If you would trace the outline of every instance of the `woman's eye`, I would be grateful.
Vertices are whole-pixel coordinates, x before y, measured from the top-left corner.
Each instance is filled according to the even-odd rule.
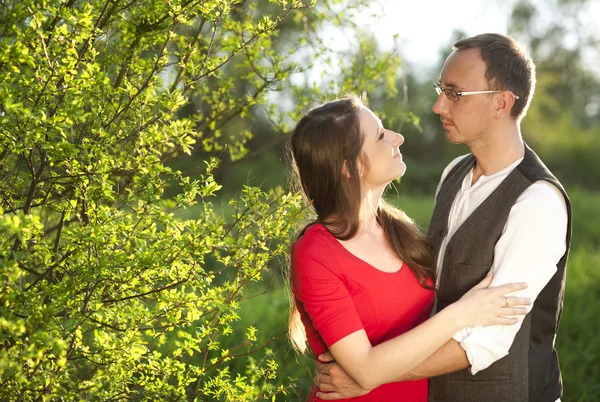
[[[383,139],[385,134],[386,133],[382,131],[379,136],[379,140]]]

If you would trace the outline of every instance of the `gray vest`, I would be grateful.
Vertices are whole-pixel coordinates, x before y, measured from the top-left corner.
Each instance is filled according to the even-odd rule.
[[[553,402],[562,396],[562,381],[554,341],[563,307],[566,262],[570,246],[571,232],[571,204],[563,187],[529,147],[525,144],[525,158],[463,223],[450,240],[445,251],[438,295],[438,311],[456,301],[467,291],[483,279],[490,269],[494,259],[494,248],[501,235],[511,209],[519,196],[533,183],[540,180],[545,180],[556,186],[563,194],[568,210],[567,250],[557,265],[557,272],[536,299],[533,309],[525,318],[507,355],[473,376],[467,369],[430,379],[430,401],[459,402],[504,402],[519,401]],[[472,154],[457,164],[446,177],[439,191],[428,232],[436,259],[447,231],[450,209],[465,177],[474,167],[476,160]]]

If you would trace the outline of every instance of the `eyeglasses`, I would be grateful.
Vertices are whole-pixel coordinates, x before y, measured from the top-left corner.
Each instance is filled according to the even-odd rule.
[[[505,90],[497,90],[475,91],[457,91],[453,89],[447,88],[443,88],[439,83],[433,85],[438,95],[439,96],[443,92],[450,101],[457,102],[460,100],[460,96],[464,96],[482,94],[503,92]],[[519,96],[513,94],[514,98],[519,100]]]

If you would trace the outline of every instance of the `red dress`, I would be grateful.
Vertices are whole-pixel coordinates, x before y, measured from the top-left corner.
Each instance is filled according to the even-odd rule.
[[[291,257],[292,288],[306,331],[308,343],[315,357],[328,350],[332,344],[363,328],[373,346],[395,337],[413,328],[428,318],[432,308],[434,297],[433,291],[423,288],[405,263],[398,272],[392,273],[383,272],[355,256],[343,247],[335,237],[321,224],[315,224],[308,228],[302,237],[293,243]],[[388,401],[426,402],[428,398],[428,379],[385,384],[360,397],[344,400],[381,402]],[[314,394],[314,386],[309,396],[308,401],[321,401]]]

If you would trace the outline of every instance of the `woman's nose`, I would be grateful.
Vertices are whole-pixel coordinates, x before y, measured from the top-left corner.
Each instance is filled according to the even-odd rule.
[[[404,142],[404,136],[398,133],[396,133],[395,144],[395,146],[399,146],[403,144]]]

